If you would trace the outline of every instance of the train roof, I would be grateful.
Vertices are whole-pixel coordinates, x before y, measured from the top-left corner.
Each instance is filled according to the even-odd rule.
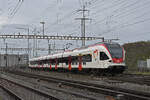
[[[92,45],[89,45],[84,47],[78,48],[72,49],[74,50],[69,50],[62,52],[48,55],[34,58],[30,59],[30,61],[36,61],[41,60],[52,59],[64,57],[67,57],[71,55],[72,56],[76,56],[80,54],[80,53],[84,53],[83,54],[90,51],[91,50],[96,48],[92,48],[98,46],[101,44],[119,44],[115,42],[110,42],[112,43],[108,42],[100,42]]]

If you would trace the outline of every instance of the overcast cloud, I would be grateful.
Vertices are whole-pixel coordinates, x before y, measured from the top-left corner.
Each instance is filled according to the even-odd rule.
[[[87,17],[93,19],[86,22],[86,36],[95,36],[104,37],[109,39],[113,38],[117,38],[121,39],[118,42],[122,44],[124,43],[131,42],[146,40],[150,40],[150,0],[4,0],[0,0],[0,34],[16,34],[20,32],[25,35],[28,31],[16,29],[19,27],[30,27],[30,34],[33,34],[33,29],[38,34],[42,34],[41,31],[42,27],[40,24],[41,21],[45,21],[45,34],[50,35],[64,35],[81,36],[80,28],[80,21],[74,18],[81,18],[81,13],[76,11],[82,7],[84,1],[87,9],[90,11],[86,13]],[[64,44],[70,42],[75,45],[71,47],[74,48],[81,45],[81,41],[56,41],[55,39],[56,48],[63,48]],[[26,47],[27,43],[23,42],[26,40],[20,40],[19,44],[14,40],[9,40],[5,40],[10,43],[10,47],[18,46]],[[39,47],[43,48],[47,48],[47,41],[39,41]],[[92,44],[97,42],[101,40],[87,42],[87,44]],[[4,47],[3,40],[1,40],[1,47]],[[52,44],[55,42],[51,40]],[[31,48],[33,45],[31,42]],[[47,54],[42,52],[41,52],[43,54]]]

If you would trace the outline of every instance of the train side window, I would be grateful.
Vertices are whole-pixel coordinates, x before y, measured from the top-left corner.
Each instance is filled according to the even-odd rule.
[[[107,53],[101,52],[100,53],[100,60],[106,60],[110,58],[105,54]]]
[[[77,65],[78,60],[78,56],[72,56],[71,60],[72,64],[73,65]]]
[[[83,65],[86,65],[86,62],[83,62]]]
[[[68,62],[66,62],[66,65],[68,65]]]
[[[92,56],[89,54],[82,56],[82,61],[85,62],[91,62],[92,60]]]
[[[53,59],[51,59],[51,65],[55,65],[55,60]]]
[[[30,61],[30,65],[34,65],[34,61]]]
[[[74,62],[72,62],[72,65],[74,65]]]
[[[75,62],[76,65],[78,65],[78,62]]]

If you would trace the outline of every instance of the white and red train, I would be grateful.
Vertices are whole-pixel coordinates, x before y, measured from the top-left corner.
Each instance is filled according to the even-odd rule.
[[[113,43],[101,42],[103,43],[99,43],[81,48],[76,49],[59,53],[49,55],[45,56],[38,57],[36,58],[30,59],[29,67],[32,68],[41,68],[39,69],[47,68],[51,70],[59,70],[74,71],[79,72],[77,71],[84,72],[91,72],[100,74],[103,73],[121,73],[126,69],[125,60],[125,52],[123,47],[122,47],[117,43]]]

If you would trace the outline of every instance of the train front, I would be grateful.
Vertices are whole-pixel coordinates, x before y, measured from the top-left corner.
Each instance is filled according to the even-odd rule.
[[[111,57],[111,60],[109,60],[109,66],[108,67],[109,71],[113,72],[114,73],[122,73],[127,67],[125,64],[125,52],[123,47],[122,47],[117,43],[105,43],[105,45]]]

